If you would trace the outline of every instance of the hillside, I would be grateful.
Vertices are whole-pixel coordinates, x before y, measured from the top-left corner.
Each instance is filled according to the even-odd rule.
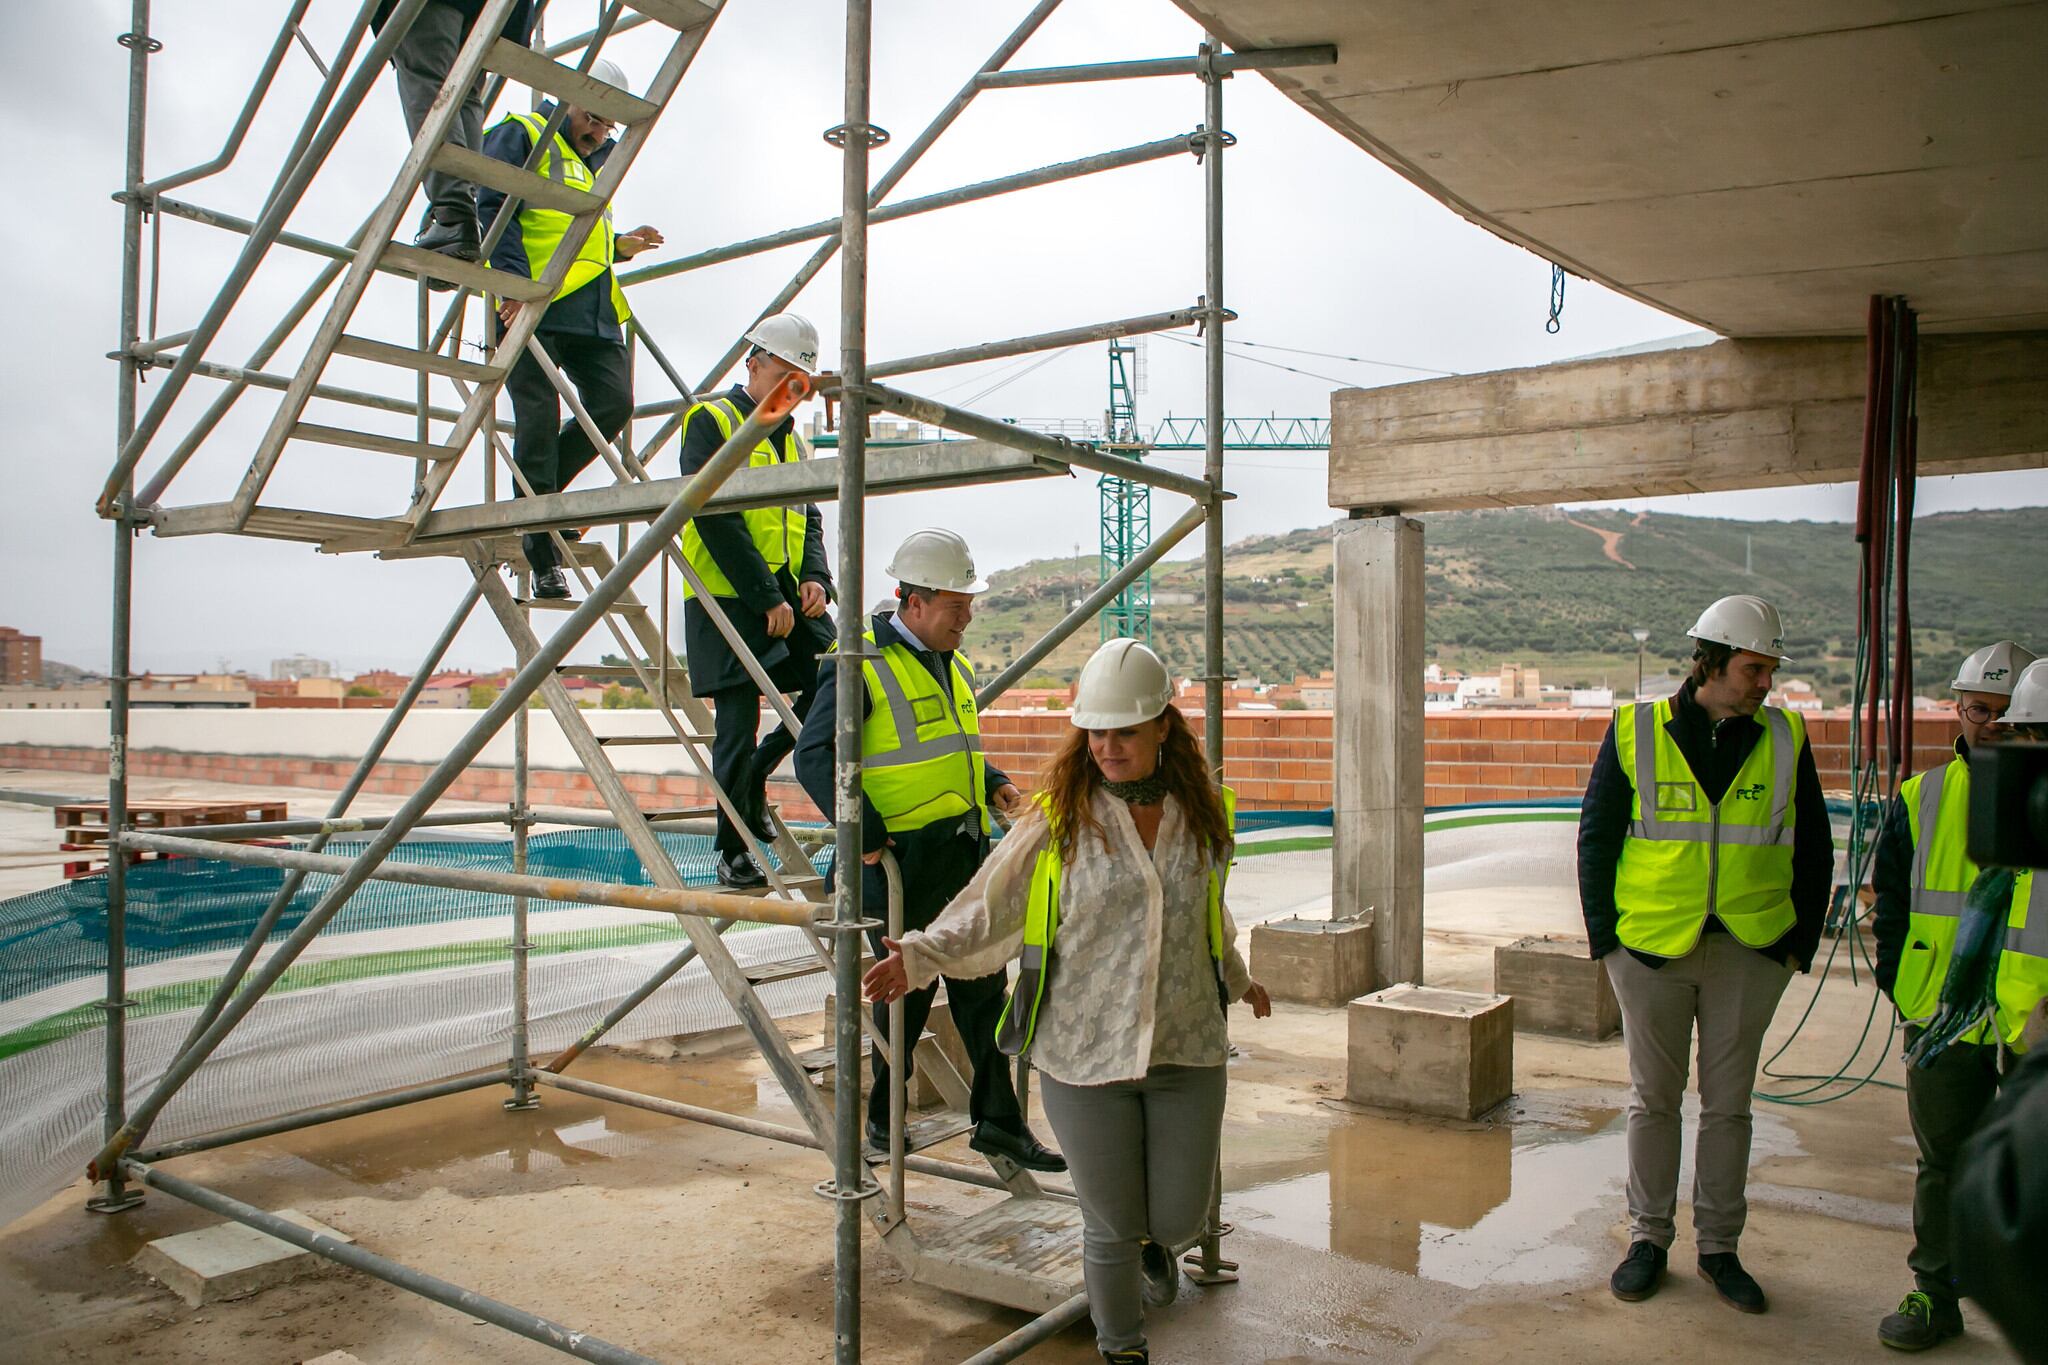
[[[1490,671],[1508,659],[1537,665],[1548,683],[1634,685],[1634,627],[1648,629],[1648,672],[1676,668],[1690,649],[1683,635],[1706,600],[1723,592],[1752,591],[1775,602],[1785,615],[1792,675],[1807,678],[1833,700],[1849,685],[1853,659],[1857,552],[1849,527],[1832,522],[1744,522],[1654,514],[1514,509],[1424,515],[1429,653],[1434,661],[1466,671]],[[2048,646],[2048,595],[2030,574],[2022,591],[1986,591],[2010,565],[2030,563],[2039,552],[2041,512],[2026,510],[1938,514],[1915,522],[1912,593],[1917,683],[1922,692],[1939,688],[1970,644],[2005,635]],[[1225,596],[1229,665],[1237,673],[1276,682],[1329,668],[1331,660],[1330,525],[1238,542],[1227,550]],[[999,666],[1052,624],[1096,578],[1095,560],[1039,560],[993,575],[968,646],[985,667]],[[1200,564],[1179,561],[1155,573],[1155,642],[1182,675],[1200,671]],[[1069,679],[1098,637],[1087,630],[1045,662],[1043,677]]]

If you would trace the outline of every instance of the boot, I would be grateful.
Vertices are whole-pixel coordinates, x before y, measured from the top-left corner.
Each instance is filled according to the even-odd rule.
[[[1612,1274],[1609,1287],[1616,1298],[1631,1302],[1646,1300],[1656,1293],[1664,1277],[1668,1254],[1666,1249],[1644,1239],[1632,1244],[1625,1258]]]
[[[1744,1313],[1760,1314],[1768,1310],[1767,1299],[1759,1284],[1740,1264],[1735,1252],[1700,1254],[1698,1261],[1698,1274],[1713,1286],[1724,1302]]]

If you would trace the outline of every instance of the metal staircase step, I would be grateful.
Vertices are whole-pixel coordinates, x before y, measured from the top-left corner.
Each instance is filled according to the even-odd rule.
[[[1082,1221],[1078,1204],[1056,1199],[1014,1197],[961,1219],[920,1211],[904,1237],[888,1239],[905,1246],[910,1278],[916,1283],[1033,1313],[1044,1313],[1082,1291]]]
[[[479,384],[495,381],[506,373],[505,367],[463,360],[454,356],[344,334],[335,344],[333,353],[416,370],[421,370]]]
[[[644,810],[640,813],[651,826],[670,821],[713,818],[718,814],[719,807],[712,805]]]
[[[485,68],[570,105],[602,116],[626,127],[652,119],[659,111],[658,106],[527,48],[500,38],[485,57]]]
[[[709,25],[717,14],[716,8],[695,0],[627,0],[627,7],[680,32],[686,32]]]
[[[291,438],[342,447],[432,461],[449,461],[459,459],[462,451],[458,448],[376,433],[336,427],[301,421],[291,427]]]
[[[752,984],[761,985],[826,972],[832,965],[814,953],[807,952],[801,955],[743,966],[743,972]]]
[[[498,189],[534,207],[576,215],[597,213],[606,202],[597,195],[541,176],[526,169],[450,143],[445,143],[435,152],[432,162],[434,168],[460,179]]]
[[[565,663],[557,666],[556,672],[564,675],[599,680],[638,681],[638,675],[631,665],[602,665],[584,666]],[[642,666],[645,673],[658,677],[662,670],[656,661],[645,661]],[[681,675],[684,666],[679,661],[671,665],[667,671],[672,676]]]
[[[469,288],[477,293],[526,302],[546,300],[553,295],[553,287],[546,282],[504,272],[490,270],[480,263],[462,260],[393,241],[386,245],[380,257],[382,265],[401,273],[441,280]]]
[[[974,1124],[970,1116],[958,1110],[944,1109],[905,1122],[905,1153],[910,1154],[920,1152],[972,1131]],[[872,1165],[886,1163],[886,1154],[871,1154],[864,1150],[863,1156]]]

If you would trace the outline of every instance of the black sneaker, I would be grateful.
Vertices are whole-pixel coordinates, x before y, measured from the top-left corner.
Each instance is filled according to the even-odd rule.
[[[1765,1313],[1768,1306],[1766,1296],[1757,1282],[1741,1265],[1735,1252],[1702,1254],[1698,1258],[1698,1274],[1713,1286],[1723,1301],[1742,1312],[1753,1314]]]
[[[535,575],[532,593],[534,599],[559,600],[566,599],[571,595],[565,573],[557,566]]]
[[[1141,1243],[1142,1299],[1146,1307],[1159,1308],[1172,1304],[1179,1294],[1179,1269],[1169,1249],[1158,1243],[1148,1240]]]
[[[748,852],[741,851],[730,855],[722,852],[718,854],[715,870],[717,879],[721,884],[733,889],[754,889],[766,885],[767,879]]]
[[[1043,1146],[1027,1128],[1015,1133],[986,1121],[976,1126],[969,1143],[971,1149],[984,1154],[1003,1156],[1025,1169],[1046,1173],[1064,1172],[1068,1169],[1066,1161],[1059,1154]]]
[[[1962,1334],[1963,1324],[1958,1303],[1953,1299],[1937,1297],[1916,1289],[1908,1293],[1894,1312],[1881,1320],[1878,1329],[1879,1340],[1886,1346],[1903,1351],[1921,1351]]]
[[[1644,1239],[1632,1244],[1624,1260],[1619,1264],[1610,1277],[1610,1289],[1616,1298],[1631,1302],[1646,1300],[1656,1293],[1664,1277],[1668,1256],[1668,1250]]]

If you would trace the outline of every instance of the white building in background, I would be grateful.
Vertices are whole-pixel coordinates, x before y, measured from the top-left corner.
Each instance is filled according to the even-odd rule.
[[[1569,697],[1570,706],[1577,709],[1610,710],[1614,707],[1615,697],[1612,687],[1570,688]]]
[[[274,659],[270,666],[270,677],[274,680],[300,680],[312,678],[333,678],[337,672],[333,662],[305,655],[294,655]]]
[[[1457,707],[1473,706],[1483,700],[1488,701],[1500,699],[1501,693],[1501,680],[1498,674],[1470,676],[1457,680],[1454,702]]]

